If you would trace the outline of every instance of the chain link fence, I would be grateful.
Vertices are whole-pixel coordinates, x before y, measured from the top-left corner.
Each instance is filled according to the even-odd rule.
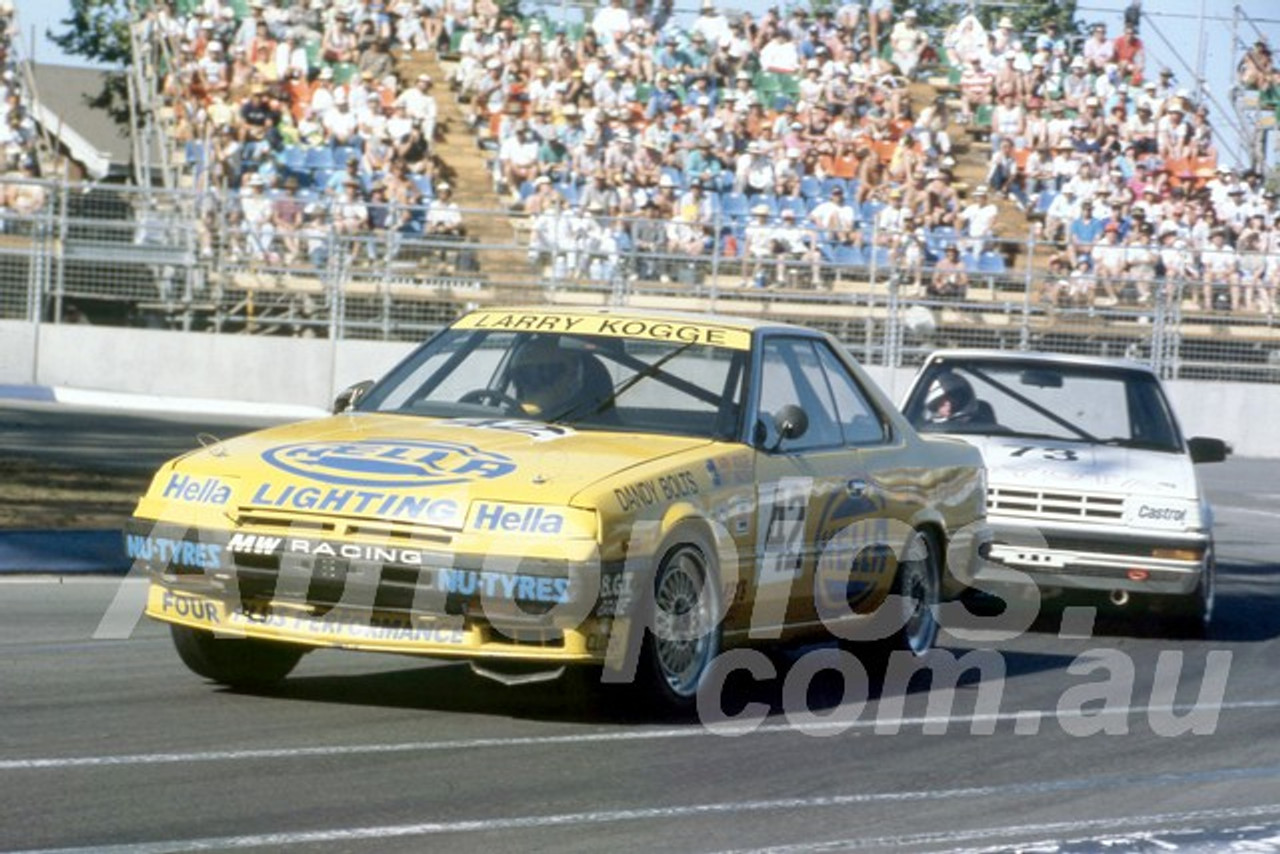
[[[335,201],[324,197],[273,199],[255,205],[233,195],[52,182],[0,182],[6,205],[0,213],[0,318],[61,323],[81,322],[218,333],[396,340],[420,340],[472,307],[510,304],[607,305],[723,313],[800,323],[830,331],[867,365],[910,366],[938,347],[994,347],[1135,358],[1153,364],[1164,377],[1280,382],[1280,327],[1273,291],[1261,286],[1266,309],[1223,309],[1216,286],[1207,296],[1199,278],[1166,274],[1105,281],[1064,272],[1061,247],[1033,238],[990,240],[982,251],[963,256],[965,284],[944,297],[931,286],[948,242],[912,235],[867,233],[861,246],[752,252],[749,228],[726,219],[704,226],[702,238],[645,251],[630,237],[653,229],[653,220],[595,219],[576,210],[538,217],[502,210],[463,210],[463,223],[494,217],[511,223],[510,241],[486,242],[431,234],[430,207],[391,210],[387,230],[347,229]]]

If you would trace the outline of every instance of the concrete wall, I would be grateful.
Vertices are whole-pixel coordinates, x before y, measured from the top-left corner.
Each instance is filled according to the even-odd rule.
[[[27,384],[35,382],[36,329],[30,322],[22,321],[0,320],[0,384]]]
[[[327,408],[338,391],[359,380],[381,376],[412,350],[417,344],[225,336],[73,325],[42,325],[38,337],[30,323],[0,321],[0,383],[24,383],[134,394]],[[1180,381],[1166,384],[1186,435],[1217,436],[1230,442],[1239,456],[1280,458],[1280,386],[1216,382]],[[895,402],[900,400],[909,385],[913,370],[871,368],[869,372]]]

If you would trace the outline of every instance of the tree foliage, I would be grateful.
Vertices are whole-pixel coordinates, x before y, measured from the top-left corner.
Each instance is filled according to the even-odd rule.
[[[1057,24],[1060,34],[1079,32],[1076,16],[1077,0],[1024,0],[1016,4],[986,6],[979,1],[975,12],[988,31],[993,30],[1000,17],[1008,16],[1012,20],[1015,32],[1038,33],[1046,21],[1052,20]],[[952,0],[900,0],[894,4],[898,14],[909,7],[917,10],[921,24],[932,27],[945,28],[955,23],[969,11],[969,3]]]
[[[124,67],[131,61],[129,30],[129,11],[127,0],[71,0],[71,16],[60,21],[65,29],[60,33],[48,32],[49,38],[67,53],[85,57],[111,66]]]

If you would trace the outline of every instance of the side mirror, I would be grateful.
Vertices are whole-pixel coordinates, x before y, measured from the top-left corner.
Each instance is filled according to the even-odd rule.
[[[352,385],[340,392],[334,401],[332,409],[333,414],[338,414],[352,409],[356,404],[375,383],[371,380],[365,380]]]
[[[1230,453],[1230,447],[1221,439],[1205,437],[1193,437],[1188,440],[1188,449],[1193,463],[1204,463],[1223,462]]]
[[[789,404],[781,408],[775,416],[775,427],[780,443],[785,440],[801,438],[809,427],[809,419],[802,408],[794,404]]]

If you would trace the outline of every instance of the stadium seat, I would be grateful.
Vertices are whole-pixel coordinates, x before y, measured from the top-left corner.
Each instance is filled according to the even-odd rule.
[[[319,146],[306,149],[305,167],[311,171],[326,170],[334,168],[334,160],[332,150],[326,146]]]
[[[803,197],[810,200],[817,199],[822,192],[822,181],[815,176],[811,175],[805,175],[800,182],[800,192]]]
[[[978,272],[991,275],[1000,275],[1006,273],[1006,264],[1003,255],[998,252],[988,250],[981,252],[978,257],[977,266]]]

